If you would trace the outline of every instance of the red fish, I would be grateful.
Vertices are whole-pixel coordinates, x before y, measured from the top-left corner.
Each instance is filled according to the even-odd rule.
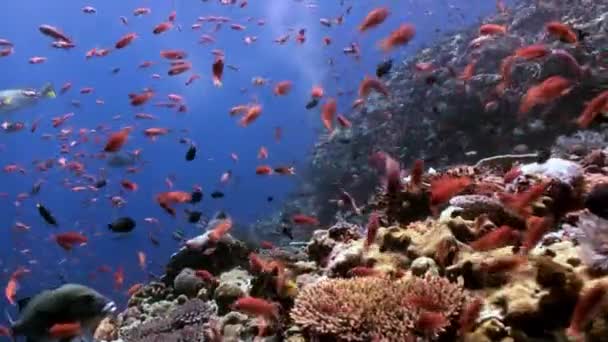
[[[173,23],[170,21],[166,22],[163,22],[154,27],[153,31],[154,32],[152,33],[157,35],[161,33],[165,32],[173,27]]]
[[[359,27],[359,31],[363,32],[367,30],[377,26],[384,22],[390,13],[389,9],[385,7],[380,7],[382,8],[377,8],[369,12],[362,22]]]
[[[366,239],[364,245],[365,248],[367,248],[372,244],[375,242],[376,237],[378,230],[380,227],[379,215],[378,212],[374,211],[369,216],[366,229],[367,229]]]
[[[359,98],[365,99],[370,94],[372,90],[380,93],[386,97],[389,97],[389,93],[388,90],[381,81],[375,78],[369,76],[365,76],[361,82],[359,86],[358,92]]]
[[[88,241],[87,237],[80,233],[76,232],[67,232],[63,233],[55,234],[54,239],[58,245],[62,247],[64,250],[69,251],[76,245],[81,245],[87,243]]]
[[[232,309],[246,313],[255,316],[260,316],[266,318],[278,319],[279,315],[278,311],[278,307],[273,303],[260,298],[251,297],[247,296],[248,297],[241,297],[232,305]]]
[[[232,220],[229,218],[222,220],[213,228],[209,234],[209,240],[213,242],[217,242],[218,241],[232,228],[233,224]]]
[[[262,111],[262,107],[259,105],[254,105],[250,107],[249,108],[243,117],[241,118],[240,123],[241,126],[246,127],[254,121],[261,115]]]
[[[132,106],[139,106],[144,104],[149,101],[153,96],[154,98],[154,92],[149,90],[148,90],[138,94],[132,93],[134,94],[129,94],[130,102]]]
[[[273,89],[274,94],[278,96],[287,95],[290,91],[292,87],[292,82],[290,81],[281,81],[275,85],[274,90]]]
[[[116,289],[118,289],[122,287],[124,283],[124,270],[122,267],[118,267],[113,276],[114,280],[114,284]]]
[[[379,46],[383,51],[387,52],[398,46],[404,45],[408,43],[412,40],[415,35],[415,27],[410,24],[402,24],[386,38],[380,41]]]
[[[431,181],[431,205],[438,205],[443,203],[447,201],[470,185],[473,181],[468,177],[457,177],[443,176],[443,177],[435,179]]]
[[[40,26],[39,27],[39,31],[45,35],[46,35],[56,40],[64,41],[72,44],[72,40],[68,37],[59,29],[55,27],[48,25],[44,24]]]
[[[507,30],[506,26],[494,24],[485,24],[480,26],[479,33],[481,35],[502,35],[506,34]]]
[[[182,63],[177,63],[172,65],[168,72],[168,76],[173,76],[178,75],[190,70],[192,66],[191,63],[187,62],[180,62]]]
[[[120,49],[124,48],[133,42],[138,36],[136,33],[128,33],[120,38],[115,44],[115,49]]]
[[[47,59],[46,57],[34,56],[29,59],[29,63],[32,64],[40,64],[44,63]]]
[[[546,30],[552,35],[557,37],[560,41],[573,44],[578,42],[578,36],[568,25],[558,22],[554,21],[546,24]]]
[[[268,151],[265,146],[261,146],[258,152],[257,158],[260,159],[267,159],[268,157]]]
[[[185,51],[179,50],[163,50],[161,51],[160,52],[160,56],[163,58],[171,60],[176,60],[183,59],[187,57],[187,53]]]
[[[106,152],[115,152],[119,151],[126,141],[130,132],[130,128],[125,128],[118,132],[113,133],[108,139],[108,140],[104,148],[105,153]]]
[[[138,190],[138,186],[137,183],[131,181],[124,179],[126,180],[121,180],[121,182],[120,183],[123,188],[130,191],[134,191]]]
[[[303,214],[294,214],[292,217],[292,221],[294,224],[303,225],[311,225],[315,226],[319,225],[319,220],[315,217]]]
[[[219,57],[216,57],[215,61],[212,65],[213,83],[216,87],[221,87],[222,85],[222,79],[224,67],[224,63],[223,58],[218,56]]]
[[[486,251],[503,247],[513,243],[519,236],[519,234],[509,226],[502,226],[480,237],[476,240],[470,243],[470,245],[474,250],[479,251]]]
[[[538,217],[536,216],[530,216],[526,221],[526,232],[524,235],[521,248],[521,253],[525,255],[541,240],[544,234],[550,230],[553,224],[553,220],[549,218]]]
[[[150,14],[151,13],[151,9],[149,8],[142,7],[140,8],[136,8],[133,12],[134,16],[138,16]]]
[[[550,53],[550,49],[548,49],[545,45],[541,44],[535,44],[520,48],[516,50],[514,55],[523,59],[528,60],[544,57]]]
[[[336,116],[336,120],[339,125],[343,128],[348,128],[352,127],[352,124],[350,120],[349,120],[344,116],[340,114]]]
[[[536,106],[546,104],[566,94],[570,91],[572,83],[568,80],[561,76],[551,76],[538,85],[531,87],[522,100],[519,111],[520,115],[527,113]]]
[[[261,166],[257,166],[256,169],[255,173],[258,175],[269,175],[273,173],[273,168],[267,165],[259,165]]]
[[[130,297],[134,295],[135,293],[139,292],[139,290],[143,288],[144,284],[140,283],[137,283],[133,285],[128,289],[127,293]]]
[[[577,120],[578,125],[582,128],[586,128],[594,121],[596,117],[604,111],[608,111],[608,90],[601,93],[590,101],[586,106],[583,112]]]
[[[542,182],[531,187],[526,191],[521,193],[515,194],[499,193],[498,196],[502,203],[509,208],[519,214],[525,217],[529,216],[531,213],[530,205],[541,197],[550,184],[550,182]]]
[[[607,291],[606,283],[601,281],[594,284],[591,288],[587,289],[580,295],[573,312],[567,332],[567,335],[574,337],[579,338],[581,334],[581,330],[586,322],[596,315],[603,303],[603,300]]]
[[[337,110],[337,103],[335,99],[329,98],[326,103],[322,106],[321,111],[321,119],[324,126],[330,133],[333,132],[333,119],[336,114]]]

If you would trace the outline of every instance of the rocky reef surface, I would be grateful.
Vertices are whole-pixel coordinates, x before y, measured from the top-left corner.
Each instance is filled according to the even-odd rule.
[[[275,241],[290,234],[299,242],[256,248],[228,235],[218,241],[208,241],[194,249],[186,246],[171,257],[161,282],[151,282],[133,290],[126,311],[103,322],[97,332],[98,340],[118,342],[161,341],[507,341],[605,341],[608,334],[608,133],[605,114],[599,115],[590,130],[580,131],[574,122],[588,102],[608,87],[608,26],[608,2],[581,0],[524,1],[485,22],[506,25],[508,33],[479,39],[478,27],[455,34],[401,63],[384,79],[391,95],[389,99],[373,95],[352,112],[353,127],[317,144],[312,157],[312,167],[302,190],[276,216],[257,225],[260,239]],[[560,75],[574,82],[568,93],[519,117],[520,102],[531,87],[552,75]],[[540,58],[516,60],[512,63],[509,83],[505,85],[501,65],[516,49],[541,42],[551,50]],[[579,30],[580,44],[568,44],[548,36],[543,26],[554,19]],[[318,229],[290,227],[289,217],[295,212],[316,215],[322,221]],[[380,172],[367,161],[378,151],[395,163]],[[470,64],[473,71],[467,78],[458,74]],[[345,204],[344,190],[349,193],[357,204]],[[386,185],[378,187],[378,178],[384,178]]]
[[[388,153],[404,165],[410,165],[414,160],[421,159],[436,168],[475,161],[491,155],[533,153],[549,149],[558,138],[571,153],[580,146],[576,121],[588,102],[608,87],[608,2],[592,0],[555,0],[529,1],[522,1],[495,16],[483,19],[481,23],[499,24],[507,27],[507,33],[499,35],[479,36],[479,25],[451,34],[404,60],[393,63],[393,70],[381,79],[390,93],[389,98],[373,92],[363,104],[349,112],[353,128],[340,130],[329,138],[321,139],[313,148],[310,169],[304,174],[302,186],[274,217],[259,222],[255,228],[256,234],[276,239],[285,236],[280,233],[293,212],[305,212],[316,216],[323,224],[331,224],[336,218],[336,211],[340,217],[356,216],[349,206],[340,206],[342,189],[348,191],[358,203],[365,204],[376,186],[378,177],[368,161],[369,155],[380,150]],[[568,94],[546,104],[537,106],[524,115],[517,114],[528,89],[557,74],[574,83]],[[510,65],[506,87],[503,63],[520,48],[541,43],[550,51],[542,57],[529,59],[517,58]],[[548,34],[544,26],[552,20],[568,24],[580,35],[578,44],[569,44]],[[599,117],[591,129],[606,129],[606,119]],[[296,237],[307,239],[309,234],[295,232]],[[464,75],[467,66],[471,75]]]
[[[600,149],[585,144],[578,150],[586,153],[562,153],[561,144],[555,144],[552,155],[532,162],[529,155],[501,155],[481,160],[474,165],[449,168],[398,179],[396,187],[388,187],[376,193],[373,212],[364,225],[342,220],[327,228],[315,230],[306,245],[252,249],[228,235],[219,240],[194,248],[184,247],[171,257],[162,282],[152,282],[134,290],[127,309],[116,317],[103,322],[97,332],[97,339],[116,342],[165,341],[404,341],[564,341],[569,339],[604,341],[608,333],[608,144]],[[425,207],[426,217],[410,210],[412,206]]]

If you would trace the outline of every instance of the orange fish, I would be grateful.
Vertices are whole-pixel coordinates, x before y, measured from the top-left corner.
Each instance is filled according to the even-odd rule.
[[[510,86],[511,80],[511,70],[513,65],[515,61],[515,56],[508,56],[501,61],[500,70],[500,74],[502,78],[501,82],[497,85],[496,90],[499,95],[503,94],[506,89]]]
[[[340,126],[344,128],[348,128],[352,127],[352,123],[344,116],[339,114],[338,116],[337,114],[336,120]]]
[[[183,59],[187,57],[187,53],[185,51],[179,50],[161,50],[159,55],[163,58],[171,60],[178,60]]]
[[[506,26],[494,24],[485,24],[480,27],[479,32],[480,35],[501,35],[506,34],[507,30]]]
[[[254,121],[261,115],[262,111],[262,107],[259,105],[254,105],[249,107],[249,108],[243,117],[241,118],[240,123],[241,126],[246,127]]]
[[[474,75],[475,73],[475,69],[477,61],[475,60],[473,60],[466,66],[462,73],[459,77],[459,79],[463,81],[467,81],[471,79]]]
[[[58,339],[67,339],[78,336],[82,334],[81,325],[77,322],[75,323],[60,323],[62,324],[57,323],[53,325],[49,328],[49,332],[50,337]]]
[[[232,309],[246,313],[255,316],[261,316],[259,317],[278,319],[279,315],[278,311],[278,307],[273,303],[260,298],[251,297],[247,296],[248,297],[241,297],[232,305]]]
[[[603,111],[608,112],[608,91],[604,91],[590,101],[586,106],[583,112],[577,120],[578,125],[582,128],[587,128],[595,119]]]
[[[542,238],[544,234],[548,232],[552,228],[553,224],[553,220],[549,218],[546,218],[534,216],[530,216],[526,221],[526,231],[524,235],[520,251],[523,255],[527,254],[530,250],[534,248]]]
[[[76,232],[65,232],[54,235],[54,239],[58,245],[62,247],[64,250],[69,251],[73,248],[74,245],[81,245],[87,243],[88,240],[87,237],[80,233]]]
[[[233,224],[232,220],[229,218],[227,218],[218,223],[211,231],[209,235],[209,240],[213,242],[217,242],[218,241],[232,228]]]
[[[462,191],[472,183],[471,179],[468,177],[458,177],[442,176],[444,177],[437,178],[431,181],[431,205],[438,205],[443,203],[447,201],[455,195]]]
[[[601,281],[596,283],[590,289],[585,289],[579,297],[576,304],[568,327],[566,331],[567,335],[579,339],[581,336],[581,331],[589,320],[593,319],[593,316],[598,315],[600,308],[603,304],[608,289],[606,283]]]
[[[144,135],[148,137],[154,138],[159,136],[168,134],[169,133],[169,129],[165,128],[153,127],[152,128],[148,128],[144,130]]]
[[[366,99],[371,92],[373,90],[380,93],[386,97],[389,97],[389,93],[387,88],[383,85],[381,81],[375,78],[369,76],[365,76],[361,82],[359,86],[358,92],[359,98]]]
[[[486,251],[503,247],[513,243],[519,236],[518,232],[514,230],[508,226],[502,226],[482,236],[476,240],[470,243],[470,245],[474,250],[479,251]]]
[[[216,57],[215,61],[212,66],[213,82],[213,84],[217,87],[221,87],[222,85],[222,79],[224,67],[224,63],[223,58],[218,56],[219,57]]]
[[[173,27],[173,23],[170,21],[166,22],[163,22],[154,27],[153,31],[154,32],[152,33],[157,35],[161,33],[165,32]]]
[[[261,146],[258,152],[258,156],[257,154],[258,159],[267,159],[268,157],[268,152],[266,148],[267,147]]]
[[[130,297],[132,296],[140,290],[144,285],[141,283],[137,283],[133,285],[128,289],[127,293]]]
[[[505,206],[519,214],[525,217],[529,216],[531,213],[530,205],[541,197],[549,186],[551,182],[541,182],[543,183],[536,184],[532,186],[527,190],[523,192],[516,194],[499,193],[498,196],[501,201]]]
[[[146,255],[143,251],[139,251],[137,254],[140,268],[143,270],[145,270],[146,266]]]
[[[116,42],[115,47],[117,49],[121,49],[127,46],[132,43],[132,41],[138,37],[139,36],[135,33],[128,33],[122,37]]]
[[[311,91],[311,97],[314,98],[320,98],[324,96],[324,89],[320,86],[314,86]]]
[[[377,26],[384,22],[390,13],[389,9],[385,7],[377,8],[369,12],[362,22],[359,27],[359,31],[362,32]]]
[[[292,217],[292,221],[294,224],[303,225],[312,225],[316,226],[319,225],[319,221],[316,217],[310,216],[303,214],[294,214]]]
[[[531,87],[527,92],[522,100],[519,111],[520,115],[527,113],[536,106],[546,104],[568,93],[571,88],[572,82],[561,76],[551,76],[538,85]]]
[[[287,95],[290,91],[292,87],[292,82],[290,81],[281,81],[275,85],[275,87],[273,91],[275,95],[280,96]]]
[[[139,188],[138,187],[137,183],[131,181],[124,179],[126,180],[121,180],[121,182],[120,183],[123,188],[130,191],[135,191]]]
[[[324,126],[330,133],[333,132],[333,119],[336,114],[337,110],[337,104],[335,99],[329,98],[326,103],[322,106],[321,113],[321,119]]]
[[[5,297],[6,297],[10,304],[15,305],[16,303],[15,301],[16,293],[19,287],[18,281],[12,277],[11,277],[8,282],[5,288]]]
[[[259,165],[261,166],[257,166],[256,169],[255,173],[258,175],[269,175],[273,173],[273,168],[267,165]]]
[[[150,100],[154,95],[153,91],[148,90],[138,94],[129,94],[130,102],[132,106],[139,106],[144,104]]]
[[[130,132],[130,128],[125,128],[118,132],[111,134],[104,148],[105,153],[106,152],[115,152],[119,151],[126,141]]]
[[[528,60],[539,58],[543,57],[549,54],[550,50],[546,46],[542,44],[535,44],[520,48],[515,51],[515,56]]]
[[[412,40],[415,35],[415,27],[410,24],[402,24],[386,38],[380,41],[379,46],[383,51],[387,52],[398,46],[404,45],[408,43]]]
[[[118,268],[114,274],[114,276],[113,274],[115,288],[118,289],[122,287],[124,283],[124,270],[122,267],[118,267]]]
[[[572,44],[577,43],[578,37],[576,33],[567,25],[559,22],[554,21],[546,24],[546,30],[552,35],[556,36],[559,40],[563,42]]]
[[[169,77],[170,76],[175,76],[183,73],[190,70],[192,66],[191,63],[187,62],[179,62],[181,63],[172,64],[168,72]]]

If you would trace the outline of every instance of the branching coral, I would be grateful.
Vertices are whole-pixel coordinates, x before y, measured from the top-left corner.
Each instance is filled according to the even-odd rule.
[[[385,278],[371,277],[344,279],[330,279],[324,280],[303,289],[300,293],[291,312],[292,319],[312,337],[329,337],[347,341],[369,341],[375,338],[388,341],[407,341],[414,340],[416,336],[423,336],[429,339],[434,339],[453,323],[460,312],[468,296],[460,287],[443,278],[429,276],[425,278],[416,278],[394,281]],[[429,313],[438,318],[428,324]]]

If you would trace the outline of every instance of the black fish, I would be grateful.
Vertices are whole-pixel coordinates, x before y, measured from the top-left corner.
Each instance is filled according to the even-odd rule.
[[[283,226],[282,231],[281,231],[283,235],[287,236],[288,238],[292,240],[294,239],[292,231],[292,228],[287,226]]]
[[[225,196],[223,192],[219,191],[215,191],[211,193],[211,197],[215,199],[222,198]]]
[[[380,78],[388,74],[391,70],[393,65],[393,59],[389,59],[385,61],[378,64],[376,68],[376,75],[379,79]]]
[[[195,211],[185,210],[185,211],[188,216],[188,222],[191,223],[196,223],[200,221],[202,214],[203,213],[199,211]]]
[[[37,181],[33,186],[30,193],[32,194],[30,195],[35,195],[39,193],[41,188],[42,182],[43,181]]]
[[[197,150],[196,147],[197,146],[191,145],[187,151],[186,155],[185,156],[186,161],[191,161],[195,159]]]
[[[95,186],[95,188],[99,189],[106,186],[107,185],[107,181],[105,179],[101,179],[97,181],[94,186]]]
[[[45,221],[50,225],[57,226],[57,222],[53,215],[52,215],[48,209],[41,204],[37,202],[36,206],[38,209],[39,214],[40,214]]]
[[[585,207],[592,213],[596,215],[605,219],[608,219],[608,184],[598,184],[590,192],[585,200]]]
[[[273,196],[268,196],[267,199],[268,202],[272,202],[274,200]]]
[[[108,223],[108,228],[114,232],[123,233],[131,232],[136,226],[136,222],[132,219],[129,217],[122,217],[117,219],[113,222],[109,224]]]
[[[195,204],[200,202],[203,198],[203,192],[200,190],[194,190],[191,194],[191,199],[190,203]]]
[[[306,105],[305,108],[309,110],[317,106],[319,102],[320,101],[316,98],[312,98]]]

